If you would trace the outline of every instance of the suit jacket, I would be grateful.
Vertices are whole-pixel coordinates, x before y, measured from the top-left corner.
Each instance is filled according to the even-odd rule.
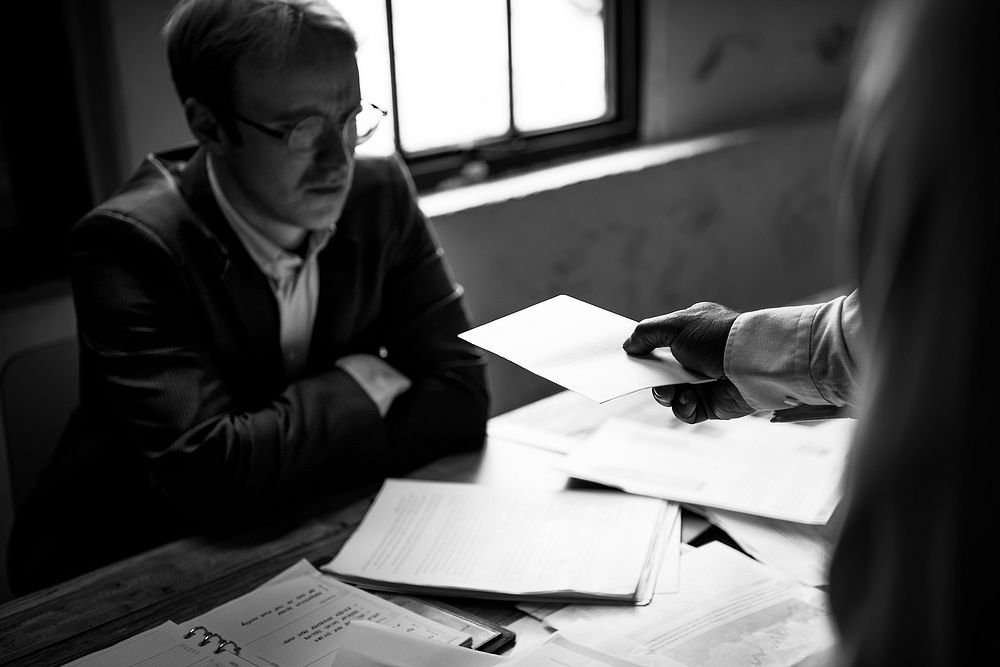
[[[148,157],[125,186],[77,223],[70,234],[71,270],[81,352],[81,401],[53,463],[19,517],[11,545],[12,579],[30,580],[41,552],[58,548],[47,535],[101,535],[102,545],[86,539],[79,554],[89,567],[187,531],[254,522],[263,514],[309,499],[344,484],[401,474],[441,455],[482,446],[488,407],[482,354],[455,335],[471,326],[460,288],[452,279],[443,253],[418,205],[410,178],[398,158],[358,158],[352,188],[333,237],[318,256],[321,288],[306,372],[290,382],[285,376],[279,341],[278,311],[271,287],[224,218],[210,190],[204,151],[188,148]],[[350,353],[380,354],[414,383],[396,399],[384,420],[367,393],[334,362]],[[102,524],[136,521],[130,530],[114,536]]]

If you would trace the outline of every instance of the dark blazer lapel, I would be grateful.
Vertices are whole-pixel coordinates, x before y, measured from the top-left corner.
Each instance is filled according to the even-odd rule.
[[[356,321],[360,315],[361,299],[359,284],[360,243],[355,236],[338,231],[318,257],[320,282],[319,299],[310,347],[309,361],[323,367],[329,367],[344,351],[343,347],[356,331]]]
[[[222,258],[221,265],[217,267],[219,278],[229,296],[229,304],[241,324],[249,346],[251,358],[260,364],[253,370],[269,383],[283,383],[284,369],[280,346],[280,334],[277,307],[270,284],[249,255],[221,211],[212,192],[207,170],[206,150],[200,148],[181,173],[180,187],[188,203],[219,246]]]

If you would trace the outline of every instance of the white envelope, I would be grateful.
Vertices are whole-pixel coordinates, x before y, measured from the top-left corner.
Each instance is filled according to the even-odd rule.
[[[663,385],[706,382],[713,380],[683,367],[667,348],[659,348],[644,358],[627,354],[621,346],[633,332],[638,322],[566,295],[558,295],[547,300],[462,333],[459,337],[483,349],[503,357],[533,373],[600,403],[640,390]]]

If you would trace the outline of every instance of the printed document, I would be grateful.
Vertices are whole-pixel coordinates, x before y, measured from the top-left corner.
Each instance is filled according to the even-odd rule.
[[[360,620],[378,623],[390,631],[421,637],[440,645],[456,647],[470,639],[468,634],[443,625],[323,574],[303,559],[254,590],[180,625],[169,621],[69,663],[66,667],[287,667],[328,666],[340,647],[346,628]]]
[[[777,424],[758,419],[743,418],[735,429],[718,438],[612,418],[602,424],[588,440],[566,456],[559,467],[571,476],[619,488],[631,493],[807,524],[825,524],[838,504],[842,493],[840,484],[854,420],[832,420],[807,427],[797,424]]]
[[[680,548],[676,539],[670,539],[675,523],[679,521],[679,506],[660,500],[605,490],[518,490],[471,484],[404,479],[387,479],[361,523],[338,554],[322,568],[347,581],[369,588],[439,595],[471,595],[484,598],[566,600],[598,599],[632,604],[648,602],[654,592],[666,548]]]
[[[468,635],[419,615],[373,595],[325,575],[304,563],[311,571],[291,576],[280,575],[270,582],[181,625],[185,630],[198,626],[237,644],[241,658],[261,667],[303,667],[315,665],[328,666],[339,649],[343,631],[355,620],[366,620],[434,640],[457,645],[468,640]],[[303,572],[305,566],[301,563],[289,569],[296,573]]]
[[[459,334],[460,338],[511,361],[531,372],[600,403],[640,390],[662,385],[703,382],[711,379],[684,368],[666,348],[659,348],[647,357],[629,356],[622,347],[625,340],[630,336],[638,322],[566,295],[560,295]]]

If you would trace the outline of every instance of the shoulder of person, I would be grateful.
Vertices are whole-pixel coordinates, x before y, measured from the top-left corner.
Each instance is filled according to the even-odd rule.
[[[121,238],[146,239],[158,245],[172,245],[171,240],[183,236],[183,228],[196,218],[181,191],[181,174],[196,152],[198,146],[190,145],[162,152],[148,154],[125,183],[112,195],[97,205],[75,223],[70,238],[96,235],[106,239],[109,235]]]
[[[94,208],[88,215],[103,213],[115,213],[129,215],[142,209],[161,206],[164,199],[174,198],[181,200],[179,193],[180,176],[183,169],[194,156],[198,148],[194,144],[165,151],[147,154],[127,181],[113,194]]]
[[[366,156],[357,157],[351,192],[345,209],[338,223],[338,228],[343,234],[384,243],[390,238],[407,232],[420,218],[418,196],[411,177],[405,163],[397,155],[381,156]]]
[[[399,191],[415,197],[416,193],[408,167],[398,154],[384,155],[360,155],[356,157],[354,179],[352,189],[356,194],[361,195],[369,192],[387,189]]]

